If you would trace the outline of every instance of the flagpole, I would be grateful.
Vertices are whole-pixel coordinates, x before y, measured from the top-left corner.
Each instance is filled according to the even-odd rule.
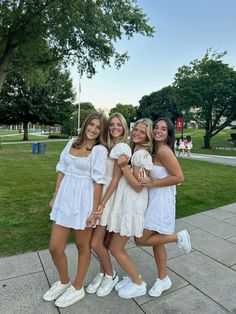
[[[80,101],[81,87],[81,83],[79,79],[78,97],[78,128],[77,131],[79,135],[80,129]]]

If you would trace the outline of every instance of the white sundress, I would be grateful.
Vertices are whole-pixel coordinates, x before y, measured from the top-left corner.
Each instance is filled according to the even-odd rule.
[[[155,231],[161,234],[170,234],[174,233],[175,227],[176,198],[176,185],[173,185],[165,187],[155,187],[149,188],[149,197],[148,206],[144,218],[144,228]],[[163,178],[169,175],[165,167],[158,165],[155,165],[154,164],[149,176],[155,179]]]
[[[79,157],[69,154],[69,151],[74,139],[71,139],[68,143],[60,155],[60,160],[55,169],[65,174],[62,180],[49,218],[54,221],[56,224],[75,229],[86,229],[86,221],[93,208],[93,200],[94,182],[101,184],[106,184],[106,176],[105,176],[107,156],[107,149],[101,145],[97,145],[93,147],[91,153],[86,157]]]
[[[102,197],[104,196],[111,182],[113,173],[114,164],[114,160],[118,158],[121,155],[127,155],[130,159],[131,155],[131,148],[125,143],[117,143],[112,149],[108,157],[107,161],[106,174],[107,182],[104,186],[103,188]],[[106,204],[103,210],[102,216],[100,220],[97,220],[97,225],[106,226],[107,226],[108,222],[110,218],[110,214],[112,209],[115,197],[116,191],[117,190],[115,190],[110,197],[106,203]]]
[[[110,232],[114,232],[118,233],[122,236],[126,236],[128,237],[132,236],[141,237],[143,232],[144,213],[147,207],[148,197],[148,191],[146,187],[143,187],[142,191],[138,193],[129,185],[124,176],[122,176],[120,180],[117,188],[113,206],[107,228]],[[152,167],[152,159],[150,154],[144,149],[140,149],[134,153],[131,159],[131,166],[138,166],[147,170],[150,170]]]

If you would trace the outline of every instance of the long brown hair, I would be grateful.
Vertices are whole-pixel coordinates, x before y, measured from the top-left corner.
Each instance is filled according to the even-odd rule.
[[[77,149],[82,147],[81,146],[85,143],[86,139],[85,131],[88,125],[92,120],[97,119],[100,121],[101,127],[100,133],[94,145],[102,144],[102,145],[106,146],[105,138],[105,134],[107,130],[107,125],[105,116],[101,113],[97,112],[92,112],[94,113],[89,114],[83,123],[79,134],[76,140],[72,145],[72,147],[77,148]]]
[[[166,122],[167,128],[167,139],[165,144],[169,146],[171,150],[175,153],[174,147],[175,137],[175,133],[174,126],[171,120],[167,118],[158,118],[153,124],[153,129],[157,123],[162,120]],[[155,139],[154,142],[154,150],[153,152],[155,153],[157,147],[156,144]]]

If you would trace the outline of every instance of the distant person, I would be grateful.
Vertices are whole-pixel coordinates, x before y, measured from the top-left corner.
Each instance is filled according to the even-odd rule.
[[[50,254],[59,274],[59,279],[43,296],[44,301],[52,301],[56,299],[55,305],[59,307],[66,307],[76,302],[85,296],[83,285],[84,278],[89,267],[91,251],[90,244],[93,229],[86,226],[86,220],[93,211],[95,212],[99,204],[102,190],[102,186],[106,183],[106,175],[107,149],[103,146],[106,123],[105,119],[102,114],[96,112],[90,114],[83,123],[82,127],[77,139],[71,139],[66,146],[61,154],[60,159],[56,167],[58,174],[53,198],[50,203],[52,210],[50,214],[50,218],[53,222],[49,247]],[[76,276],[72,284],[68,274],[67,263],[67,259],[65,253],[65,248],[71,229],[75,232],[75,242],[78,252],[78,263]]]
[[[136,244],[144,246],[152,246],[157,268],[157,276],[152,287],[149,291],[149,295],[153,297],[157,297],[170,288],[172,284],[170,279],[167,274],[167,254],[164,244],[168,243],[175,242],[188,254],[191,250],[191,245],[189,233],[185,230],[174,233],[175,228],[176,194],[176,185],[184,180],[183,174],[174,153],[174,127],[171,121],[165,118],[160,118],[154,122],[153,133],[154,146],[153,157],[153,167],[150,172],[150,177],[141,177],[139,180],[141,185],[149,187],[149,193],[148,206],[145,212],[143,236],[139,238],[134,237]]]
[[[193,146],[191,136],[189,135],[187,136],[186,137],[186,142],[187,140],[186,147],[187,157],[190,158],[191,158],[191,150]]]
[[[181,138],[179,140],[179,146],[178,157],[181,157],[181,153],[183,158],[184,157],[185,151],[185,145],[184,140],[185,139]]]

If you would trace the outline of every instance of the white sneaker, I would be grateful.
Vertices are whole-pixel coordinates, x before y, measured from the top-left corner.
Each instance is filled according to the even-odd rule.
[[[122,288],[129,283],[133,281],[132,280],[129,276],[125,276],[121,281],[116,284],[115,289],[117,291]],[[139,275],[139,276],[141,280],[141,275]]]
[[[131,281],[131,282],[127,284],[122,288],[121,287],[118,291],[118,295],[122,298],[128,299],[138,297],[146,294],[146,284],[147,283],[143,282],[139,285],[136,284]]]
[[[80,289],[79,290],[75,289],[73,285],[72,285],[55,301],[55,305],[58,307],[62,307],[63,308],[71,305],[83,298],[85,296],[85,292],[83,287]]]
[[[172,285],[171,281],[168,276],[167,277],[161,280],[158,277],[156,280],[154,284],[150,290],[148,292],[150,296],[154,297],[158,297],[166,290],[170,289],[171,285]]]
[[[132,281],[130,277],[129,276],[125,276],[124,278],[115,285],[115,290],[117,291],[122,288],[126,285]]]
[[[104,274],[102,273],[98,273],[87,287],[86,290],[87,293],[91,294],[96,293],[96,292],[100,285],[104,276]]]
[[[103,297],[109,294],[118,282],[119,280],[119,278],[115,271],[113,271],[113,276],[111,276],[105,275],[102,279],[101,285],[99,287],[96,293],[97,296],[102,297]]]
[[[67,288],[71,285],[71,284],[70,280],[67,284],[61,284],[61,282],[60,281],[56,281],[49,290],[43,295],[43,299],[46,301],[52,301],[56,299],[62,294],[64,293]]]
[[[183,230],[177,233],[178,240],[177,242],[178,246],[184,250],[186,254],[191,252],[191,243],[190,236],[187,230]]]

